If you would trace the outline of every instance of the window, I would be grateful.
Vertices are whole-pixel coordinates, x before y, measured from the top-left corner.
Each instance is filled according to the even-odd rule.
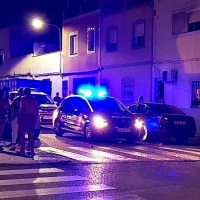
[[[172,32],[175,36],[175,34],[179,34],[183,33],[196,31],[200,30],[200,11],[190,12],[183,11],[185,12],[176,13],[172,15],[173,23],[173,28]]]
[[[116,26],[114,26],[107,29],[107,51],[117,51],[118,49],[118,30]]]
[[[191,92],[192,90],[191,103],[191,107],[194,108],[198,108],[196,107],[200,106],[200,81],[192,81],[192,88]]]
[[[137,22],[133,23],[133,45],[132,43],[133,48],[137,47],[136,48],[140,47],[138,48],[143,48],[145,44],[145,21],[143,20],[138,20]]]
[[[95,28],[88,28],[87,31],[87,52],[90,53],[95,51]]]
[[[134,83],[135,85],[134,80],[134,78],[128,77],[124,78],[122,80],[122,99],[125,100],[133,100],[134,98]]]
[[[78,53],[78,32],[72,32],[74,33],[70,33],[69,36],[69,49],[70,51],[69,52],[70,56],[77,55]]]
[[[0,64],[1,66],[4,62],[4,52],[1,48],[0,50]]]

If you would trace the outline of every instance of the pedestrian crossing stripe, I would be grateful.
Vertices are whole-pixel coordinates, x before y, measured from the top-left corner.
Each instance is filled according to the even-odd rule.
[[[48,147],[40,147],[37,149],[43,151],[47,152],[52,153],[63,156],[77,160],[86,161],[101,161],[101,159],[97,158],[92,158],[78,154],[72,152],[61,150],[56,148]]]
[[[78,176],[61,176],[59,177],[51,177],[35,178],[19,179],[2,180],[1,179],[0,186],[13,185],[25,184],[29,184],[36,183],[34,184],[41,183],[50,183],[61,182],[78,181],[84,181],[88,179]]]
[[[76,147],[68,145],[65,150],[61,150],[56,148],[50,147],[39,147],[38,150],[44,151],[48,153],[52,153],[67,157],[74,160],[90,162],[101,162],[124,161],[137,161],[141,160],[150,161],[154,161],[159,160],[157,161],[187,160],[196,160],[194,161],[200,160],[200,149],[186,148],[179,149],[174,147],[170,147],[151,145],[144,145],[128,147],[129,149],[118,147],[108,146],[110,147],[104,146],[96,146],[95,149],[88,148],[82,147]]]
[[[1,199],[14,198],[25,197],[40,196],[49,195],[64,194],[86,192],[92,192],[106,190],[111,190],[116,188],[114,188],[103,184],[100,184],[96,185],[92,185],[80,186],[62,187],[53,188],[35,189],[22,190],[14,191],[6,191],[0,192],[0,197]]]
[[[193,156],[187,155],[183,153],[183,154],[180,152],[177,154],[176,150],[178,149],[171,149],[173,148],[166,149],[163,147],[155,148],[157,147],[152,148],[144,147],[145,146],[140,147],[138,146],[133,148],[136,149],[143,151],[150,151],[154,153],[160,154],[161,157],[163,157],[163,156],[171,158],[171,160],[174,159],[179,159],[183,160],[188,159],[196,160],[200,160],[200,157]],[[174,151],[169,151],[169,150],[173,150]],[[188,152],[189,154],[189,151]]]
[[[86,185],[85,184],[81,186],[59,187],[46,188],[32,189],[8,191],[0,191],[0,199],[15,198],[26,197],[50,195],[63,194],[78,193],[83,192],[91,192],[109,190],[113,190],[116,188],[103,184],[95,184],[97,185],[92,184]],[[88,179],[87,178],[75,175],[73,176],[60,176],[60,173],[59,176],[52,177],[48,177],[30,178],[10,179],[8,177],[5,181],[0,179],[0,190],[2,186],[26,185],[35,184],[54,183],[67,182],[84,181],[88,181]],[[64,172],[66,171],[54,168],[39,168],[37,169],[24,169],[20,170],[26,175],[31,174],[35,174],[35,175],[39,174],[48,173],[60,172]],[[19,173],[19,170],[2,170],[4,171],[0,171],[0,177],[4,175],[21,175],[22,173]]]
[[[0,175],[14,175],[27,174],[42,173],[47,173],[60,172],[64,172],[63,170],[55,168],[41,168],[37,169],[26,169],[20,170],[22,169],[18,170],[6,170],[0,171]]]
[[[110,158],[116,160],[130,160],[130,158],[129,158],[115,154],[112,154],[107,152],[96,150],[90,149],[88,152],[88,148],[78,147],[70,147],[68,148],[73,149],[84,152],[89,153],[96,156]]]

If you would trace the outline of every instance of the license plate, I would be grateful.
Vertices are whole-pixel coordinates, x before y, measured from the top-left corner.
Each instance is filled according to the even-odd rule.
[[[129,128],[118,128],[117,131],[120,132],[130,132],[132,130]]]
[[[43,119],[52,119],[52,116],[44,116]]]
[[[186,125],[186,121],[174,121],[174,124],[181,125]]]

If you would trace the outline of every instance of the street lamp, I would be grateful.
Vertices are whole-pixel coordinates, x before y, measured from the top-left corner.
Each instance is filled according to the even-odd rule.
[[[43,25],[51,26],[57,28],[57,29],[59,32],[59,45],[60,59],[60,76],[62,72],[61,68],[62,70],[62,57],[61,42],[61,30],[58,26],[53,24],[45,23],[41,20],[39,19],[33,19],[32,21],[32,25],[37,29],[39,29],[43,27]]]

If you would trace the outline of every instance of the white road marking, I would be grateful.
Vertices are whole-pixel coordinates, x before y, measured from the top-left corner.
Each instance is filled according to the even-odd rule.
[[[91,149],[80,147],[69,147],[72,149],[78,150],[84,152],[92,154],[98,157],[105,157],[110,158],[114,160],[131,160],[131,159],[126,157],[115,154],[113,154],[106,152],[97,150]]]
[[[59,176],[57,177],[50,177],[34,178],[17,179],[15,179],[1,180],[0,182],[0,186],[13,185],[30,184],[47,183],[63,182],[76,181],[80,181],[87,180],[86,178],[78,176]]]
[[[52,195],[61,194],[65,194],[79,192],[86,192],[107,190],[111,190],[115,189],[115,188],[102,184],[98,185],[91,185],[81,186],[63,187],[53,188],[35,189],[24,190],[12,191],[6,191],[0,192],[0,197],[1,199],[12,198],[26,197],[37,196]]]
[[[135,147],[131,147],[134,149],[138,149],[144,151],[148,151],[152,153],[161,154],[162,154],[162,157],[165,156],[170,158],[170,160],[178,159],[181,160],[185,160],[186,156],[181,154],[178,154],[174,152],[168,151],[163,149],[159,149],[157,146],[156,149],[154,145],[154,147],[149,147],[151,148],[144,146],[139,146]]]
[[[148,152],[146,153],[137,152],[129,150],[121,149],[122,148],[108,147],[101,147],[99,148],[104,149],[112,151],[116,151],[118,152],[127,154],[135,156],[140,157],[146,158],[152,160],[171,160],[168,158],[163,158],[163,156],[157,156],[154,154],[149,154]],[[140,159],[136,159],[134,160],[138,160]]]
[[[92,162],[96,161],[97,162],[102,160],[99,158],[93,158],[85,156],[71,152],[66,151],[55,148],[49,147],[39,147],[38,149],[42,151],[49,152],[47,153],[52,153],[67,157],[72,159],[84,161],[94,161]]]
[[[0,175],[12,175],[17,174],[15,175],[20,174],[27,174],[42,173],[47,173],[60,172],[64,172],[63,170],[55,168],[39,168],[37,169],[28,169],[12,170],[6,170],[0,171]]]
[[[189,151],[182,149],[178,149],[171,147],[162,147],[164,146],[158,148],[162,150],[163,149],[170,150],[178,152],[178,155],[181,155],[182,158],[193,160],[200,160],[200,157],[189,155],[184,154],[189,152]]]

